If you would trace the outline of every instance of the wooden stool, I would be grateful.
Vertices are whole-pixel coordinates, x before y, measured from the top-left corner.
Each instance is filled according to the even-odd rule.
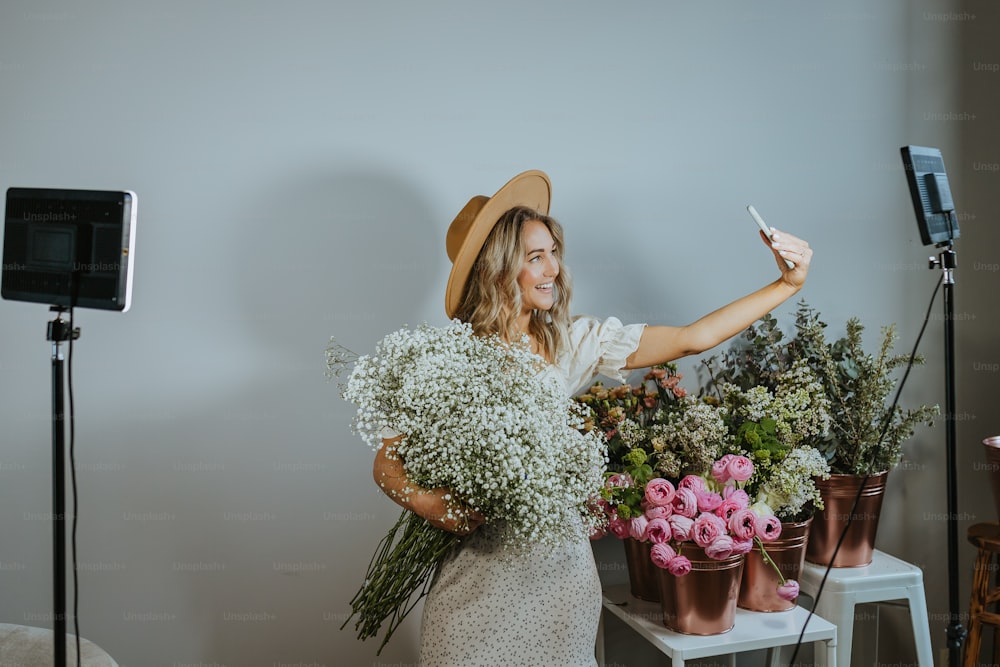
[[[1000,523],[979,523],[968,527],[967,540],[978,549],[973,576],[972,592],[970,597],[969,630],[965,646],[963,663],[964,667],[974,667],[978,662],[984,622],[994,627],[994,632],[1000,632],[1000,614],[987,611],[988,606],[1000,601],[1000,586],[990,588],[990,573],[994,568],[992,563],[994,555],[1000,554]]]

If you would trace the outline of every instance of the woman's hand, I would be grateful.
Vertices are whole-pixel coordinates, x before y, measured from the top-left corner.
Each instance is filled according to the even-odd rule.
[[[804,283],[809,269],[813,252],[807,242],[783,231],[773,230],[771,242],[761,231],[761,238],[771,249],[774,254],[777,264],[782,273],[782,280],[795,289],[800,289]],[[786,263],[786,259],[795,265],[791,269]]]
[[[396,445],[403,436],[383,440],[383,446],[377,451],[373,465],[373,476],[376,483],[383,492],[396,503],[420,516],[436,526],[460,535],[468,534],[477,528],[485,519],[482,514],[460,502],[449,490],[444,488],[428,489],[416,484],[410,480],[406,473],[403,462],[396,449]]]
[[[427,521],[438,527],[460,535],[469,534],[481,525],[485,518],[482,514],[457,500],[449,490],[444,488],[418,490],[411,499],[412,510]]]

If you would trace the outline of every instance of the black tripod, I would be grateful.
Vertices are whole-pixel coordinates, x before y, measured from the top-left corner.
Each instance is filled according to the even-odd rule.
[[[61,319],[66,309],[61,306],[51,306],[50,310],[58,313],[56,319],[48,323],[47,340],[52,342],[51,368],[52,372],[52,497],[53,551],[53,596],[54,664],[58,667],[66,666],[66,573],[65,490],[65,430],[64,407],[64,360],[60,343],[80,338],[79,328],[72,328],[72,324]]]
[[[950,240],[938,245],[943,249],[937,258],[930,257],[929,268],[942,268],[944,315],[946,431],[946,457],[948,530],[947,539],[950,623],[947,628],[947,646],[949,653],[949,665],[956,666],[961,664],[962,645],[967,633],[960,621],[958,578],[957,469],[956,462],[956,418],[954,346],[954,273],[957,266],[957,258]]]

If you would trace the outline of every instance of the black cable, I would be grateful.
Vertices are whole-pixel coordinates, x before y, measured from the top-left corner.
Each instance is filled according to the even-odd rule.
[[[77,667],[81,667],[81,654],[78,607],[79,597],[78,591],[77,558],[77,534],[78,502],[75,459],[75,432],[73,378],[73,340],[75,336],[74,323],[74,311],[72,305],[69,309],[69,336],[67,362],[68,374],[69,434],[69,455],[73,512],[71,536],[72,569],[73,587],[73,616],[76,650]]]
[[[890,408],[887,413],[864,476],[860,484],[845,525],[840,535],[815,595],[812,606],[804,623],[789,664],[794,663],[803,640],[807,625],[813,616],[834,561],[850,527],[867,483],[871,473],[872,464],[879,454],[886,434],[892,422],[900,396],[914,362],[919,344],[928,325],[932,308],[944,278],[943,273],[937,283],[933,292],[921,327],[912,350],[904,373],[899,384]]]

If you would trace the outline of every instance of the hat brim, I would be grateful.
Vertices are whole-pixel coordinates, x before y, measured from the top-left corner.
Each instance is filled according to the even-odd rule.
[[[486,201],[475,217],[463,242],[455,256],[446,289],[445,301],[447,317],[453,318],[458,310],[473,265],[490,233],[502,215],[512,208],[522,206],[532,209],[542,214],[548,215],[551,199],[551,182],[544,172],[537,170],[529,170],[515,176]]]

